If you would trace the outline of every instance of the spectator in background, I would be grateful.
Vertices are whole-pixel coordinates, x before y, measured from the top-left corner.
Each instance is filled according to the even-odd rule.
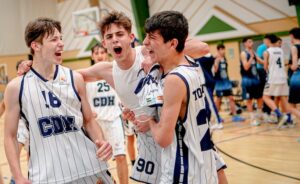
[[[263,63],[263,61],[258,57],[256,55],[253,49],[253,40],[249,37],[245,37],[242,41],[246,50],[242,51],[240,55],[241,59],[241,64],[242,86],[242,91],[243,89],[242,96],[245,101],[246,99],[247,109],[250,114],[250,117],[251,125],[256,126],[260,125],[260,123],[257,118],[261,116],[262,103],[263,105],[262,97],[262,93],[257,93],[261,88],[262,84],[261,86],[260,78],[257,71],[257,65],[256,67],[257,62]],[[253,99],[257,99],[257,109],[258,110],[254,111],[253,106]]]
[[[290,80],[290,86],[289,97],[288,102],[292,105],[291,112],[299,118],[299,110],[298,112],[295,105],[300,103],[300,97],[298,93],[299,93],[300,89],[300,44],[300,28],[293,28],[290,32],[291,41],[293,45],[292,44],[291,51],[291,64],[290,68],[292,72],[291,75],[292,73]]]
[[[216,100],[216,105],[219,112],[221,105],[222,101],[222,97],[228,97],[230,105],[230,109],[233,116],[232,117],[232,121],[235,122],[240,122],[246,120],[238,115],[237,115],[236,111],[236,107],[233,96],[232,95],[232,83],[229,78],[228,73],[228,65],[227,60],[225,56],[225,47],[223,44],[219,44],[218,46],[217,44],[217,51],[218,51],[215,59],[214,66],[215,78],[216,84],[215,88],[217,97]]]

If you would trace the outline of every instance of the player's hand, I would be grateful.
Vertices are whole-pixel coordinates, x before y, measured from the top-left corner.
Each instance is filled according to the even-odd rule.
[[[31,183],[28,179],[24,177],[19,177],[21,178],[15,178],[15,183],[18,184],[31,184]]]
[[[250,53],[250,57],[253,58],[255,57],[254,51],[252,50],[248,53]]]
[[[134,112],[129,109],[124,107],[122,110],[122,115],[123,119],[128,120],[132,122],[135,120],[135,116]]]
[[[150,120],[152,120],[152,117],[151,116],[143,115],[141,116],[136,118],[133,122],[133,123],[135,126],[135,130],[141,133],[145,133],[150,130]]]
[[[98,149],[96,153],[97,156],[100,160],[105,161],[109,160],[112,156],[112,147],[107,141],[101,140],[102,141],[96,140],[95,143]]]
[[[217,54],[215,61],[217,65],[221,60],[221,57],[218,55]]]
[[[149,73],[150,70],[154,63],[153,62],[150,57],[151,56],[145,56],[143,62],[141,63],[141,67],[142,67],[145,73]]]
[[[29,71],[31,66],[32,66],[32,61],[30,60],[27,60],[23,61],[19,64],[17,74],[20,75],[18,76],[23,75]]]

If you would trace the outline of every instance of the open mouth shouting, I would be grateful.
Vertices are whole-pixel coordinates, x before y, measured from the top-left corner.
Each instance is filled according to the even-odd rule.
[[[62,53],[61,52],[57,52],[56,51],[55,56],[61,57]]]
[[[62,60],[62,51],[56,51],[58,52],[54,52],[56,53],[54,54],[57,60],[60,61]]]
[[[114,52],[117,56],[121,55],[122,51],[122,47],[116,46],[118,47],[114,47],[113,50]]]

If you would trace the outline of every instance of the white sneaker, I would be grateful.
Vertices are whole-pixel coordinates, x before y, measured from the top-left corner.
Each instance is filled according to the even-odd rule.
[[[288,116],[284,114],[280,117],[279,116],[278,123],[277,129],[278,127],[278,129],[282,128],[286,128],[287,127],[285,124],[286,122],[286,121],[288,118]],[[282,127],[284,126],[284,124],[286,127]]]
[[[217,123],[211,126],[212,131],[213,130],[219,130],[224,128],[223,124],[221,123]]]
[[[260,126],[260,122],[256,120],[254,120],[249,124],[252,126]]]

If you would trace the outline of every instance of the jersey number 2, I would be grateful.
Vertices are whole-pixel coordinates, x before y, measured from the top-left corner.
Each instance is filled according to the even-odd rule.
[[[101,83],[101,82],[96,85],[99,87],[98,90],[99,94],[101,92],[106,92],[110,90],[110,86],[105,82]]]

